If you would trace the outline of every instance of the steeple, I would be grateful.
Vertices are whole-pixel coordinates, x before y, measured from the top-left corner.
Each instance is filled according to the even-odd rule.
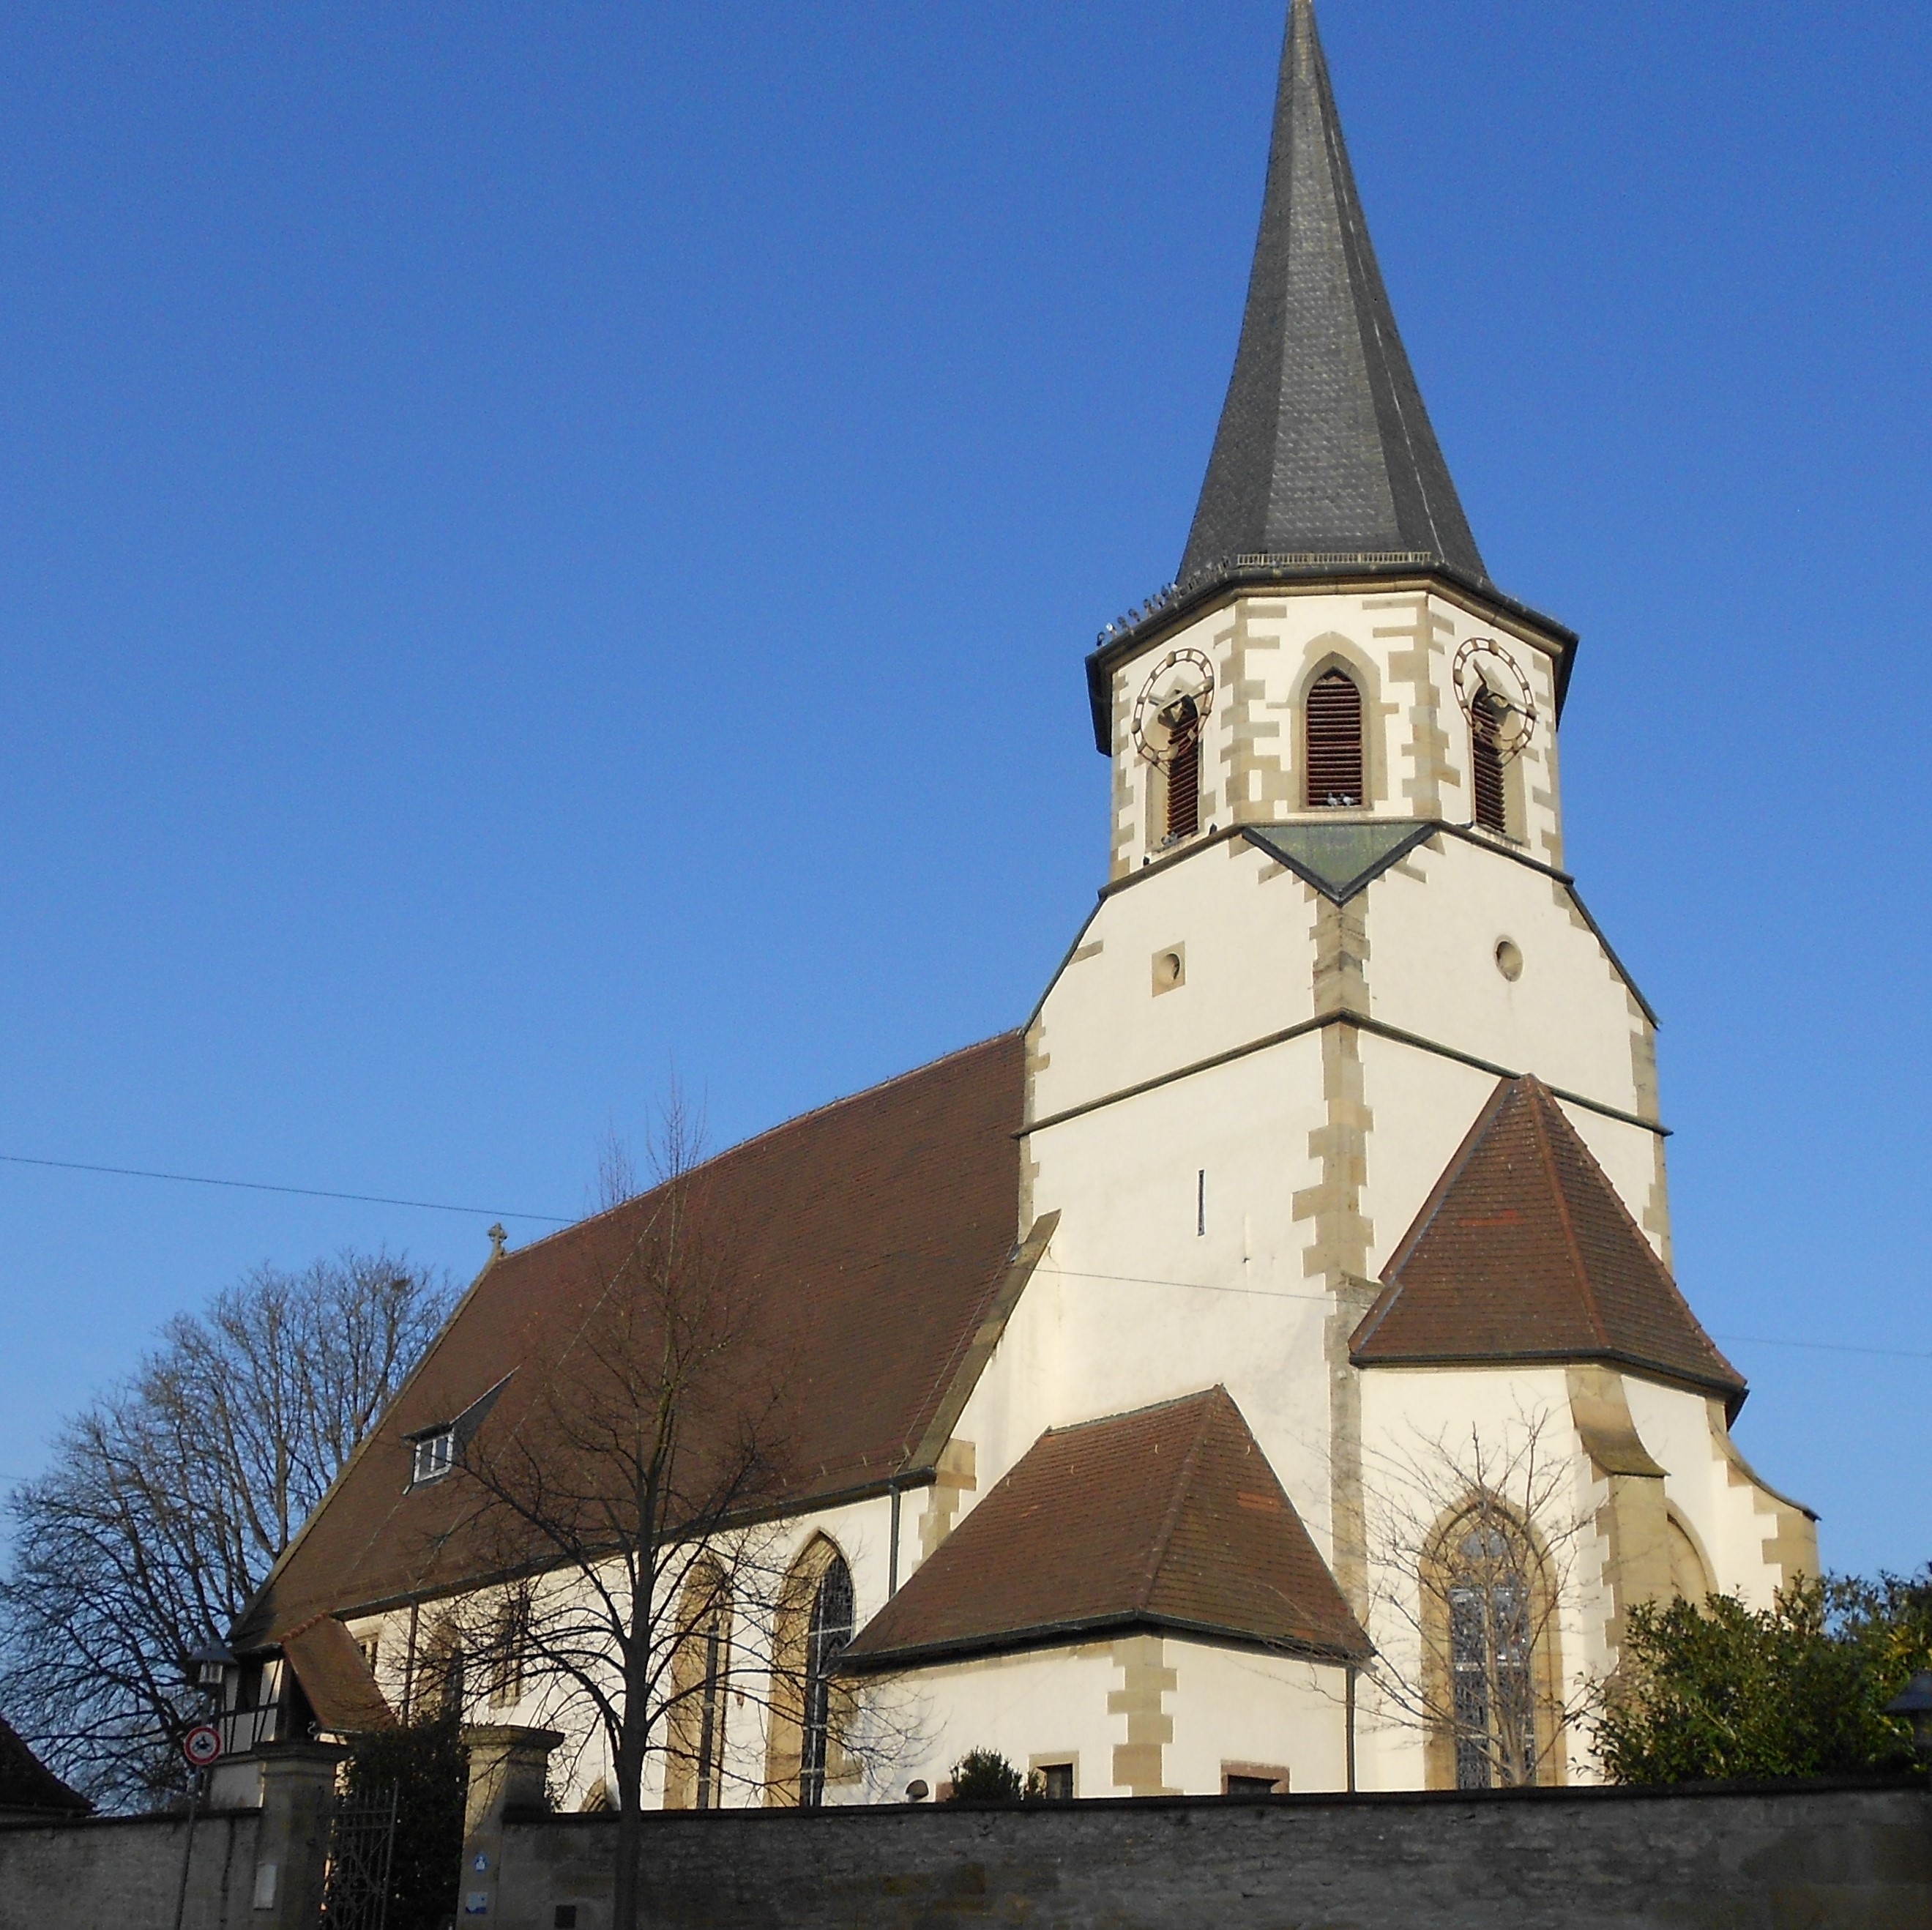
[[[1281,68],[1264,202],[1235,365],[1180,574],[1182,581],[1238,557],[1281,558],[1306,565],[1329,560],[1439,562],[1480,583],[1487,577],[1398,335],[1349,165],[1310,0],[1292,0]]]

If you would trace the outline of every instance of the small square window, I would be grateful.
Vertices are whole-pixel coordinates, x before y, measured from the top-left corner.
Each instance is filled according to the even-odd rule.
[[[555,1906],[553,1920],[555,1930],[577,1930],[579,1919],[578,1906],[573,1904],[560,1904]]]
[[[1070,1761],[1039,1763],[1036,1768],[1042,1781],[1045,1799],[1048,1801],[1071,1802],[1075,1797],[1075,1765]]]
[[[418,1438],[414,1443],[412,1484],[419,1484],[438,1479],[448,1472],[453,1463],[454,1430],[448,1427]]]

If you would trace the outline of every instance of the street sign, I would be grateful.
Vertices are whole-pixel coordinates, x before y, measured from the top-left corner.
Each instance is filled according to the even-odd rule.
[[[190,1766],[200,1770],[212,1766],[223,1754],[223,1746],[219,1730],[212,1724],[202,1724],[189,1730],[182,1739],[183,1754]]]

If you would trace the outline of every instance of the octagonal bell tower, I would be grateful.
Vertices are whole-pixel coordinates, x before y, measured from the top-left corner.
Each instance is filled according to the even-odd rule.
[[[1114,761],[1111,874],[1116,879],[1214,830],[1245,824],[1337,824],[1420,818],[1468,826],[1560,869],[1563,854],[1555,731],[1576,638],[1570,631],[1502,593],[1490,579],[1400,341],[1354,182],[1310,0],[1294,0],[1286,41],[1261,224],[1236,360],[1198,503],[1174,584],[1103,634],[1088,664],[1096,742]]]

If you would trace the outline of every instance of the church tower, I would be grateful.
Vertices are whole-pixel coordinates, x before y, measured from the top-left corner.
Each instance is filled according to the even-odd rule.
[[[1076,1404],[1128,1407],[1220,1381],[1232,1391],[1358,1613],[1370,1619],[1373,1466],[1406,1436],[1466,1430],[1494,1404],[1537,1401],[1559,1410],[1586,1502],[1600,1515],[1592,1599],[1572,1664],[1610,1668],[1624,1607],[1667,1590],[1670,1557],[1758,1598],[1814,1559],[1810,1517],[1744,1471],[1726,1431],[1744,1385],[1698,1325],[1674,1284],[1652,1011],[1565,871],[1557,739],[1578,638],[1496,586],[1477,545],[1396,329],[1351,169],[1310,0],[1292,0],[1256,255],[1232,377],[1177,580],[1102,634],[1087,662],[1095,737],[1113,773],[1108,881],[1029,1029],[1028,1214],[1058,1211],[1059,1371]],[[1697,1436],[1666,1500],[1664,1454],[1613,1450],[1666,1388],[1680,1399],[1667,1425]],[[1405,1280],[1422,1245],[1444,1253],[1445,1212],[1467,1236],[1423,1304]]]

